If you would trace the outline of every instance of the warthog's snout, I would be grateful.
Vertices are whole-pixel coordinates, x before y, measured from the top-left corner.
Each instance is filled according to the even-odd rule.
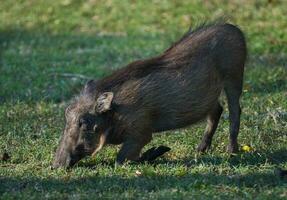
[[[71,159],[72,158],[68,157],[67,160],[66,160],[62,162],[58,161],[54,161],[51,167],[52,169],[56,169],[62,167],[70,167]]]
[[[61,144],[58,148],[56,152],[52,166],[52,169],[55,169],[61,167],[67,168],[71,167],[81,159],[80,155],[78,152],[69,150],[71,148],[67,148],[70,147],[69,145],[65,144],[65,140],[61,140]]]
[[[63,155],[59,157],[56,157],[51,167],[53,168],[51,169],[56,169],[61,167],[65,168],[69,168],[74,166],[80,159],[81,158],[77,156],[73,156],[69,154],[65,154],[67,155]]]

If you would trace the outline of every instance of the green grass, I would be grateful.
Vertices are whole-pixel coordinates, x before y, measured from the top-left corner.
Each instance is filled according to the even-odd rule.
[[[287,4],[284,0],[270,1],[226,1],[222,0],[208,1],[173,1],[91,0],[87,1],[71,0],[56,1],[32,0],[21,1],[10,0],[1,2],[0,7],[0,153],[8,152],[11,157],[8,161],[0,161],[0,199],[35,199],[44,198],[57,199],[126,198],[157,199],[176,198],[205,199],[209,198],[220,199],[287,199],[286,179],[281,179],[273,173],[276,167],[287,168],[287,70],[286,66],[287,52]],[[213,144],[212,152],[202,155],[197,155],[195,150],[202,136],[205,124],[199,124],[187,129],[155,135],[153,140],[145,149],[159,145],[170,146],[172,150],[153,164],[129,165],[115,169],[113,163],[119,147],[115,146],[106,147],[96,158],[87,158],[74,168],[68,171],[61,169],[52,171],[49,167],[64,124],[63,111],[70,98],[77,94],[86,80],[75,77],[63,77],[65,73],[80,74],[90,77],[99,78],[111,73],[112,69],[121,67],[131,61],[158,54],[166,48],[191,26],[204,21],[213,20],[223,15],[228,17],[230,22],[238,24],[246,34],[248,43],[249,55],[245,76],[244,89],[241,103],[243,110],[239,140],[241,145],[251,145],[252,152],[242,152],[232,157],[224,152],[228,141],[228,114],[224,98],[225,111],[221,119]],[[141,176],[136,175],[137,170],[141,172]]]

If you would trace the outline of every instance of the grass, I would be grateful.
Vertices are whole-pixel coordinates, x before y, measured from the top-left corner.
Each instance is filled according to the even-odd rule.
[[[0,154],[7,152],[11,157],[6,161],[0,161],[0,199],[37,199],[41,198],[54,199],[128,198],[155,199],[187,198],[194,199],[286,199],[286,179],[281,179],[274,174],[275,167],[287,168],[287,79],[286,61],[287,57],[287,21],[285,15],[287,6],[285,1],[226,1],[222,0],[208,1],[127,1],[99,1],[91,0],[87,1],[65,0],[38,1],[34,0],[24,1],[9,0],[0,3]],[[225,110],[213,142],[212,152],[202,155],[197,155],[195,150],[204,130],[204,124],[199,124],[187,129],[155,135],[153,141],[146,148],[163,144],[173,149],[153,164],[129,165],[115,169],[113,165],[118,146],[108,146],[95,158],[86,158],[76,167],[68,171],[61,169],[52,171],[49,167],[64,124],[63,110],[71,97],[77,94],[86,80],[75,77],[63,77],[64,73],[79,74],[91,77],[99,78],[111,73],[111,70],[123,66],[133,60],[144,58],[160,53],[190,27],[204,21],[213,20],[223,15],[227,16],[231,22],[238,24],[246,34],[249,52],[249,57],[246,69],[243,94],[241,103],[243,110],[239,140],[241,145],[251,145],[252,152],[242,152],[232,157],[226,154],[225,150],[228,140],[228,114],[224,98]],[[141,172],[140,176],[136,175],[137,170]]]

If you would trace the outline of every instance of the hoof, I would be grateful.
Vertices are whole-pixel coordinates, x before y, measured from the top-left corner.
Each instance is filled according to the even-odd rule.
[[[152,161],[161,156],[165,153],[171,150],[169,147],[163,146],[156,147],[154,147],[150,149],[143,153],[139,160],[141,162],[148,161],[148,162]]]
[[[197,150],[198,152],[203,153],[209,150],[211,146],[211,145],[206,143],[202,143],[198,145]]]
[[[227,152],[231,154],[235,154],[239,152],[238,144],[233,145],[235,144],[231,145],[231,144],[227,146]]]

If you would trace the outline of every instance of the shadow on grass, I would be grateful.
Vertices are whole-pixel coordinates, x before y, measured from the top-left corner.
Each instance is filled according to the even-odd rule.
[[[0,30],[0,59],[1,69],[0,78],[1,82],[0,95],[0,102],[15,101],[19,100],[24,101],[46,101],[59,102],[64,101],[79,93],[82,87],[89,78],[99,78],[111,73],[114,69],[125,65],[133,60],[142,58],[157,54],[155,49],[149,49],[158,41],[159,35],[139,34],[128,35],[112,34],[105,35],[99,34],[82,34],[68,33],[60,35],[51,34],[32,30]],[[162,38],[161,43],[162,45],[167,38]]]
[[[252,87],[251,91],[249,92],[263,94],[269,93],[273,93],[285,91],[287,90],[287,79],[281,78],[280,79],[274,80],[267,80],[263,83],[255,83]]]
[[[287,162],[287,149],[282,149],[272,152],[265,151],[261,151],[246,153],[240,153],[236,155],[232,156],[228,156],[228,158],[222,154],[222,157],[213,155],[211,156],[207,153],[203,155],[200,155],[196,160],[195,157],[190,157],[182,159],[176,160],[170,160],[167,158],[158,159],[147,164],[154,166],[162,164],[171,165],[183,165],[187,167],[191,167],[191,168],[200,164],[211,165],[219,165],[224,163],[228,163],[229,165],[234,167],[243,166],[248,166],[250,165],[255,166],[259,166],[268,163],[274,165],[279,165]],[[85,168],[96,169],[98,163],[94,162],[85,161],[87,162],[81,162],[77,164],[77,167],[81,167]],[[108,167],[114,167],[114,160],[109,161],[101,162],[101,165],[104,165]],[[133,165],[143,165],[136,163],[130,163]]]
[[[0,102],[23,100],[24,101],[45,101],[60,102],[71,98],[73,95],[78,94],[83,85],[88,79],[78,77],[94,77],[100,76],[107,71],[102,67],[107,64],[96,58],[98,53],[96,49],[104,43],[110,43],[120,38],[117,36],[100,36],[78,35],[54,35],[46,33],[21,30],[7,30],[0,33],[0,55],[1,73],[0,77],[1,81]],[[111,53],[107,52],[103,52],[102,58],[112,62],[115,59]],[[70,76],[63,76],[68,73]]]
[[[185,158],[182,160],[170,160],[164,159],[156,161],[155,160],[153,164],[157,165],[158,164],[165,164],[163,163],[172,164],[182,164],[188,167],[196,166],[197,165],[202,163],[208,165],[219,165],[223,163],[227,163],[231,166],[237,167],[238,166],[249,166],[247,165],[258,166],[267,163],[273,164],[275,165],[279,165],[287,162],[287,149],[281,149],[273,152],[263,151],[259,151],[247,153],[242,152],[236,155],[231,155],[233,156],[228,155],[228,157],[224,156],[225,155],[220,156],[208,155],[208,153],[201,155],[196,159],[194,157],[190,158]]]
[[[131,190],[136,194],[143,195],[149,192],[157,192],[166,190],[169,191],[176,189],[182,191],[188,191],[205,189],[209,187],[215,190],[214,186],[223,187],[249,188],[258,189],[264,187],[265,189],[280,186],[284,187],[286,183],[284,180],[278,178],[272,173],[261,173],[250,173],[243,175],[232,175],[234,176],[220,175],[213,173],[201,174],[197,173],[180,176],[151,176],[129,177],[124,177],[116,175],[112,175],[107,177],[96,176],[85,178],[58,179],[48,178],[43,179],[39,178],[14,178],[4,177],[0,178],[1,183],[0,192],[1,194],[7,193],[13,196],[21,195],[24,192],[29,195],[29,192],[33,194],[38,193],[43,194],[52,193],[56,191],[59,193],[66,193],[70,195],[77,193],[83,193],[88,192],[90,196],[100,194],[104,195],[107,192],[112,192],[113,195],[117,194],[119,195],[124,192]]]

